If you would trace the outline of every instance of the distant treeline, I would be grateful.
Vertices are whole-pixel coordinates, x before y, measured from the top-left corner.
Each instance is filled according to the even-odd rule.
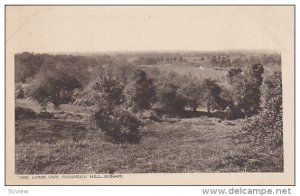
[[[15,55],[15,81],[18,82],[24,83],[28,80],[33,78],[38,72],[42,70],[55,69],[67,70],[73,72],[82,83],[87,83],[88,81],[87,74],[88,76],[89,69],[98,65],[110,65],[114,63],[110,56],[105,55],[101,56],[93,57],[84,56],[62,55],[38,54],[31,53],[27,52],[22,52],[24,53],[19,53]]]
[[[181,56],[174,56],[176,57],[169,56],[165,57],[162,56],[158,57],[140,57],[134,60],[133,63],[135,65],[150,65],[165,64],[169,64],[176,63],[174,64],[181,63],[187,63],[188,61]]]
[[[136,54],[123,54],[103,55],[105,54],[97,55],[96,54],[83,56],[77,55],[61,55],[37,54],[26,52],[15,54],[15,81],[19,83],[28,83],[38,72],[51,69],[67,70],[69,74],[74,75],[83,85],[87,85],[95,67],[105,65],[109,66],[114,65],[152,65],[175,64],[192,66],[219,67],[237,67],[242,68],[256,63],[260,63],[266,66],[269,65],[281,65],[281,58],[280,54],[274,53],[267,54],[259,53],[254,53],[246,54],[234,52],[232,53],[187,53],[179,54],[181,53],[143,54],[138,53]]]
[[[218,67],[240,67],[240,68],[256,63],[261,63],[265,65],[281,65],[281,56],[278,54],[261,54],[245,56],[239,55],[231,55],[225,54],[227,55],[217,55],[185,56],[175,55],[155,56],[141,56],[132,61],[134,65],[148,65],[171,64],[187,64],[193,66]]]

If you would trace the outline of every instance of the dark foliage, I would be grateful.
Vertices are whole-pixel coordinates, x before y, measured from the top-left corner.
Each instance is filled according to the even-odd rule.
[[[262,100],[262,111],[258,115],[251,117],[253,118],[248,119],[243,128],[244,133],[250,138],[251,142],[257,145],[262,145],[266,147],[266,148],[271,147],[275,148],[279,147],[283,145],[283,121],[282,116],[283,118],[282,107],[282,88],[281,73],[274,73],[265,79],[262,87],[263,91]]]
[[[94,84],[93,89],[100,93],[100,97],[112,105],[118,105],[122,103],[123,101],[123,89],[121,85],[120,86],[120,82],[113,78],[108,76],[109,77],[103,77],[101,78]]]
[[[261,93],[260,89],[263,79],[262,74],[264,73],[264,69],[262,64],[253,64],[247,67],[243,72],[239,69],[233,69],[229,70],[227,77],[228,81],[231,86],[231,91],[232,99],[237,109],[238,107],[240,111],[238,112],[240,117],[249,116],[247,117],[257,114],[261,109],[260,105],[261,99]]]
[[[210,79],[205,79],[203,82],[204,96],[205,96],[204,98],[207,109],[207,112],[210,113],[211,111],[211,109],[219,109],[219,104],[221,100],[220,96],[221,92],[221,88],[217,83],[217,81]]]
[[[242,74],[242,70],[239,68],[232,68],[228,71],[227,76],[227,80],[229,84],[234,84],[232,83],[236,82],[236,78],[241,72]]]
[[[43,119],[47,119],[55,117],[54,116],[54,114],[49,112],[43,111],[39,113],[38,113],[37,117]]]
[[[15,109],[15,120],[24,119],[33,119],[37,117],[37,114],[32,110],[27,108],[17,107]]]
[[[32,77],[39,72],[39,71],[41,67],[44,63],[44,59],[43,59],[42,55],[34,55],[33,53],[25,52],[24,53],[18,54],[15,55],[15,81],[24,83],[25,82],[27,78],[31,78]]]
[[[50,72],[40,72],[32,83],[30,88],[29,91],[30,96],[36,100],[40,105],[44,107],[49,103],[53,103],[54,107],[58,108],[59,105],[68,103],[72,100],[72,96],[73,90],[77,88],[81,88],[81,85],[78,80],[61,71],[54,70]]]
[[[204,99],[203,93],[204,95],[204,89],[202,85],[201,81],[196,78],[194,78],[190,75],[188,76],[187,76],[185,81],[180,85],[179,94],[181,94],[184,98],[186,101],[186,106],[190,108],[196,116],[196,112],[199,105],[201,105]]]
[[[180,115],[184,112],[185,104],[186,106],[186,101],[184,97],[179,93],[177,92],[178,88],[178,86],[177,86],[172,83],[168,82],[164,82],[157,87],[157,94],[158,102],[156,108],[158,112],[163,113],[174,115]]]
[[[113,142],[122,143],[138,143],[139,139],[139,134],[138,136],[139,130],[140,122],[134,115],[127,111],[119,107],[115,107],[113,108],[103,103],[93,115],[92,117],[92,121],[98,126],[107,138],[109,140]]]
[[[151,105],[155,100],[155,96],[156,92],[155,91],[155,87],[152,79],[148,78],[147,73],[143,71],[139,70],[135,70],[132,75],[131,81],[126,87],[124,91],[127,106],[131,107],[133,111],[141,111],[146,109],[150,109]]]
[[[91,70],[98,65],[111,65],[113,62],[111,58],[106,55],[90,56],[60,55],[38,54],[31,53],[27,52],[22,52],[24,53],[19,53],[15,55],[15,81],[18,82],[24,83],[33,78],[42,70],[48,70],[58,69],[64,72],[66,72],[71,76],[76,78],[82,85],[86,85],[90,82]]]

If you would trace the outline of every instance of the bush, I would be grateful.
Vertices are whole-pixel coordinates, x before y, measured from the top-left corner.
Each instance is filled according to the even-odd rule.
[[[158,102],[155,106],[155,110],[159,113],[167,114],[172,115],[182,115],[184,112],[185,107],[187,102],[185,98],[178,92],[178,86],[170,82],[165,82],[158,86],[157,90],[157,94]]]
[[[155,97],[155,87],[153,83],[153,80],[148,77],[146,73],[146,72],[139,70],[135,70],[132,75],[131,81],[126,87],[124,91],[125,96],[126,100],[126,105],[130,107],[131,107],[132,110],[136,112],[148,109],[150,109],[151,105],[154,101]]]
[[[232,87],[232,93],[234,102],[237,104],[240,109],[245,115],[249,117],[259,113],[261,110],[260,104],[261,102],[261,95],[260,86],[261,88],[263,78],[262,77],[264,70],[263,65],[259,64],[253,64],[248,66],[247,66],[245,70],[242,72],[239,70],[234,71],[230,70],[228,73],[228,78],[230,83]]]
[[[218,85],[216,80],[209,79],[205,79],[203,82],[204,97],[204,101],[206,102],[207,111],[210,115],[211,112],[211,109],[219,109],[221,100],[220,95],[222,91],[221,87]]]
[[[204,90],[202,84],[200,80],[196,78],[193,78],[191,75],[187,76],[185,81],[181,83],[179,91],[179,95],[180,94],[185,98],[186,102],[186,106],[188,106],[193,111],[194,115],[197,111],[198,106],[202,104],[204,98],[203,93],[204,95]]]
[[[93,85],[89,85],[83,90],[79,89],[75,89],[72,99],[73,99],[73,104],[83,106],[93,106],[97,105],[102,98],[101,94],[102,93],[97,90],[93,88]]]
[[[282,92],[281,73],[275,72],[270,76],[265,79],[262,88],[262,105],[261,103],[262,110],[259,114],[248,119],[243,127],[244,135],[245,133],[247,137],[253,144],[260,145],[264,145],[270,147],[277,148],[283,146],[283,121],[282,116],[283,118],[282,111]]]
[[[15,120],[24,119],[33,119],[37,117],[37,114],[32,110],[27,108],[17,107],[15,109]]]
[[[92,119],[94,122],[101,130],[107,138],[109,140],[113,142],[122,143],[136,143],[140,140],[138,135],[139,131],[140,121],[133,115],[129,112],[119,107],[111,108],[102,105],[93,115]]]
[[[36,100],[37,100],[40,105],[45,108],[45,107],[49,102],[53,104],[56,109],[59,105],[64,104],[71,102],[72,98],[73,90],[77,88],[81,88],[81,85],[77,79],[72,77],[67,74],[57,70],[54,70],[50,72],[40,72],[32,83],[29,92],[31,97],[32,97]]]

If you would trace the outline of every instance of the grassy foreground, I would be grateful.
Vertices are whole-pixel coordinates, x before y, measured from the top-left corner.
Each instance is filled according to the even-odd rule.
[[[99,131],[91,128],[84,120],[64,119],[59,118],[53,119],[27,119],[16,121],[16,174],[38,174],[105,173],[158,173],[219,172],[260,172],[283,171],[282,157],[278,156],[278,152],[271,153],[263,148],[254,148],[240,141],[237,134],[241,127],[242,120],[230,121],[231,122],[223,121],[213,118],[201,117],[202,118],[180,119],[167,119],[161,122],[152,122],[143,127],[140,132],[141,136],[141,140],[139,144],[114,144],[107,141],[103,138]]]

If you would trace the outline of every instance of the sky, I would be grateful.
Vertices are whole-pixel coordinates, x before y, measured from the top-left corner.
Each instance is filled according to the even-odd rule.
[[[45,52],[97,52],[120,51],[157,51],[183,50],[206,51],[237,49],[252,49],[283,50],[287,45],[287,37],[293,37],[293,7],[267,6],[258,7],[252,6],[245,6],[241,7],[233,6],[149,6],[65,6],[6,6],[6,44],[17,52],[29,51],[38,53]]]

